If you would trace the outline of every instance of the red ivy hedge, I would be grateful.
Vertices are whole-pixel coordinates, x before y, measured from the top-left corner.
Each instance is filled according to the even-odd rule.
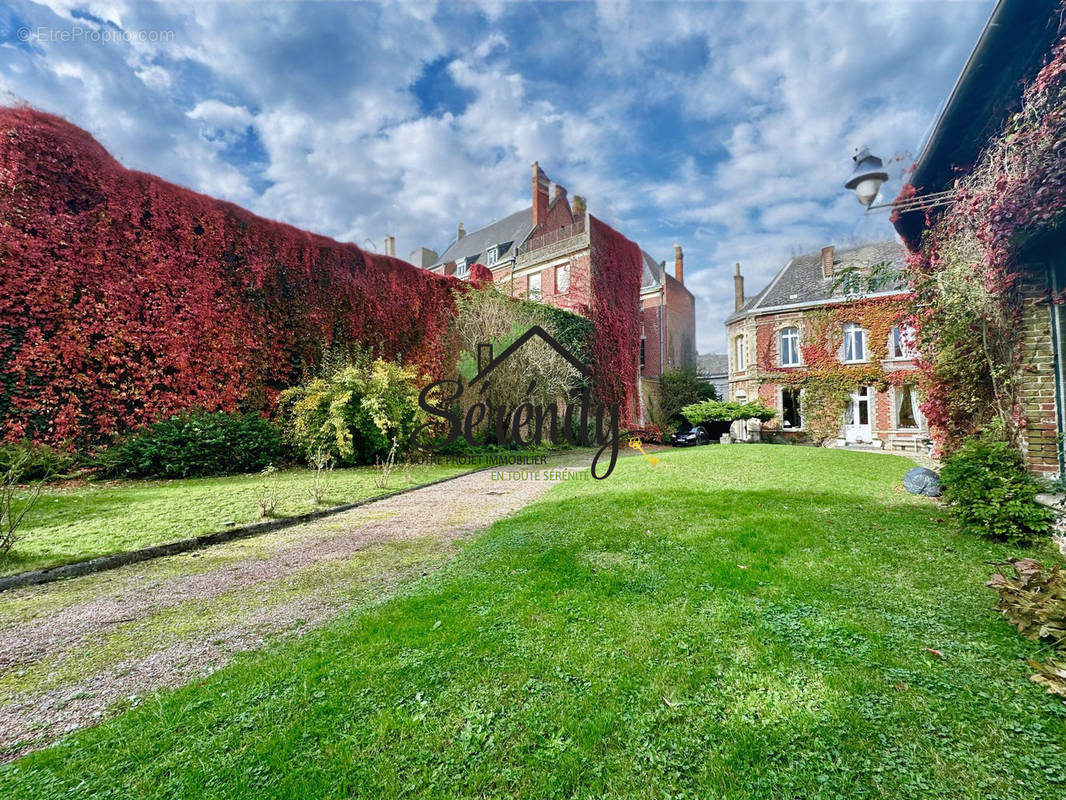
[[[592,302],[589,315],[594,327],[592,339],[593,373],[600,400],[606,404],[620,403],[623,423],[630,423],[636,418],[638,411],[637,381],[640,337],[639,296],[643,264],[639,246],[598,219],[590,216],[591,284]]]
[[[316,361],[325,342],[361,342],[383,356],[420,364],[430,374],[441,373],[443,332],[452,307],[451,289],[456,283],[392,258],[364,253],[359,248],[256,216],[238,207],[122,167],[89,134],[57,117],[25,108],[0,108],[0,405],[0,438],[90,442],[185,408],[270,410],[279,391],[299,379],[304,366]]]

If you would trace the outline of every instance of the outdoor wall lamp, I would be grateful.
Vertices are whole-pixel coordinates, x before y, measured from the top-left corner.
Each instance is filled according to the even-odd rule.
[[[926,195],[917,195],[901,200],[892,201],[872,206],[882,185],[888,178],[888,174],[883,167],[882,159],[870,153],[867,147],[862,147],[852,158],[855,165],[851,174],[845,182],[844,188],[855,191],[858,200],[866,209],[867,213],[874,210],[893,209],[902,212],[928,209],[949,203],[953,200],[955,193],[954,189]]]

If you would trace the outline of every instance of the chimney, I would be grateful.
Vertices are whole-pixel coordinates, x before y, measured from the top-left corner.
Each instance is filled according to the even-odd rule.
[[[830,245],[821,248],[821,261],[823,278],[829,278],[833,276],[834,270],[834,246]]]
[[[567,196],[567,190],[562,186],[557,183],[554,187],[554,201],[564,200]]]
[[[576,194],[573,199],[573,213],[576,218],[583,218],[587,211],[586,199]]]
[[[549,180],[536,161],[532,165],[532,197],[533,201],[532,222],[535,228],[546,222],[549,198]]]
[[[463,238],[466,234],[464,226],[462,222],[459,222],[458,225],[457,236],[457,240]]]
[[[391,235],[387,235],[384,239],[384,255],[389,256],[395,256],[395,237]]]
[[[741,267],[739,262],[736,262],[735,269],[734,283],[735,291],[735,311],[739,311],[744,304],[744,279],[741,273]]]
[[[683,283],[683,260],[684,258],[682,249],[680,245],[675,243],[674,248],[675,259],[674,266],[674,275],[678,282]]]
[[[438,254],[434,251],[424,247],[420,247],[409,255],[408,261],[416,266],[423,268],[427,268],[438,262]]]

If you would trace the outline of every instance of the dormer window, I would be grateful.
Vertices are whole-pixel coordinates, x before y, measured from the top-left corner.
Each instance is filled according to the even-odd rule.
[[[499,259],[499,250],[498,246],[491,246],[486,252],[486,266],[493,266]]]
[[[469,274],[469,266],[467,258],[463,257],[456,260],[456,267],[455,276],[459,278],[466,278]]]

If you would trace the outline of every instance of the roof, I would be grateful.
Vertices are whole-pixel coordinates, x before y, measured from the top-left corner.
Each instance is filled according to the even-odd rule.
[[[728,354],[720,354],[709,353],[697,355],[697,373],[701,375],[713,376],[718,375],[726,375],[728,372]]]
[[[823,278],[820,251],[794,257],[782,268],[762,291],[745,301],[744,305],[726,319],[727,323],[754,313],[784,306],[809,305],[845,300],[846,296],[835,277]],[[904,250],[896,241],[883,241],[834,250],[834,272],[837,277],[844,269],[860,269],[882,264],[891,265],[898,272],[904,266]],[[884,287],[884,292],[897,292],[906,289],[898,278]]]
[[[501,246],[496,258],[501,259],[511,257],[518,246],[523,243],[533,229],[532,220],[532,206],[498,220],[487,226],[471,232],[451,243],[441,255],[433,267],[452,262],[465,257],[472,263],[479,261],[484,262],[483,255],[492,246]]]
[[[968,170],[977,162],[988,141],[1001,131],[1009,115],[1018,109],[1025,84],[1037,73],[1058,36],[1060,23],[1059,0],[999,0],[936,122],[907,181],[923,195],[949,189],[962,170]],[[903,212],[894,226],[909,243],[916,244],[925,225],[925,210]]]
[[[663,271],[661,265],[649,254],[646,251],[640,250],[643,257],[643,262],[641,286],[641,291],[643,291],[660,286],[662,283],[661,276]]]

